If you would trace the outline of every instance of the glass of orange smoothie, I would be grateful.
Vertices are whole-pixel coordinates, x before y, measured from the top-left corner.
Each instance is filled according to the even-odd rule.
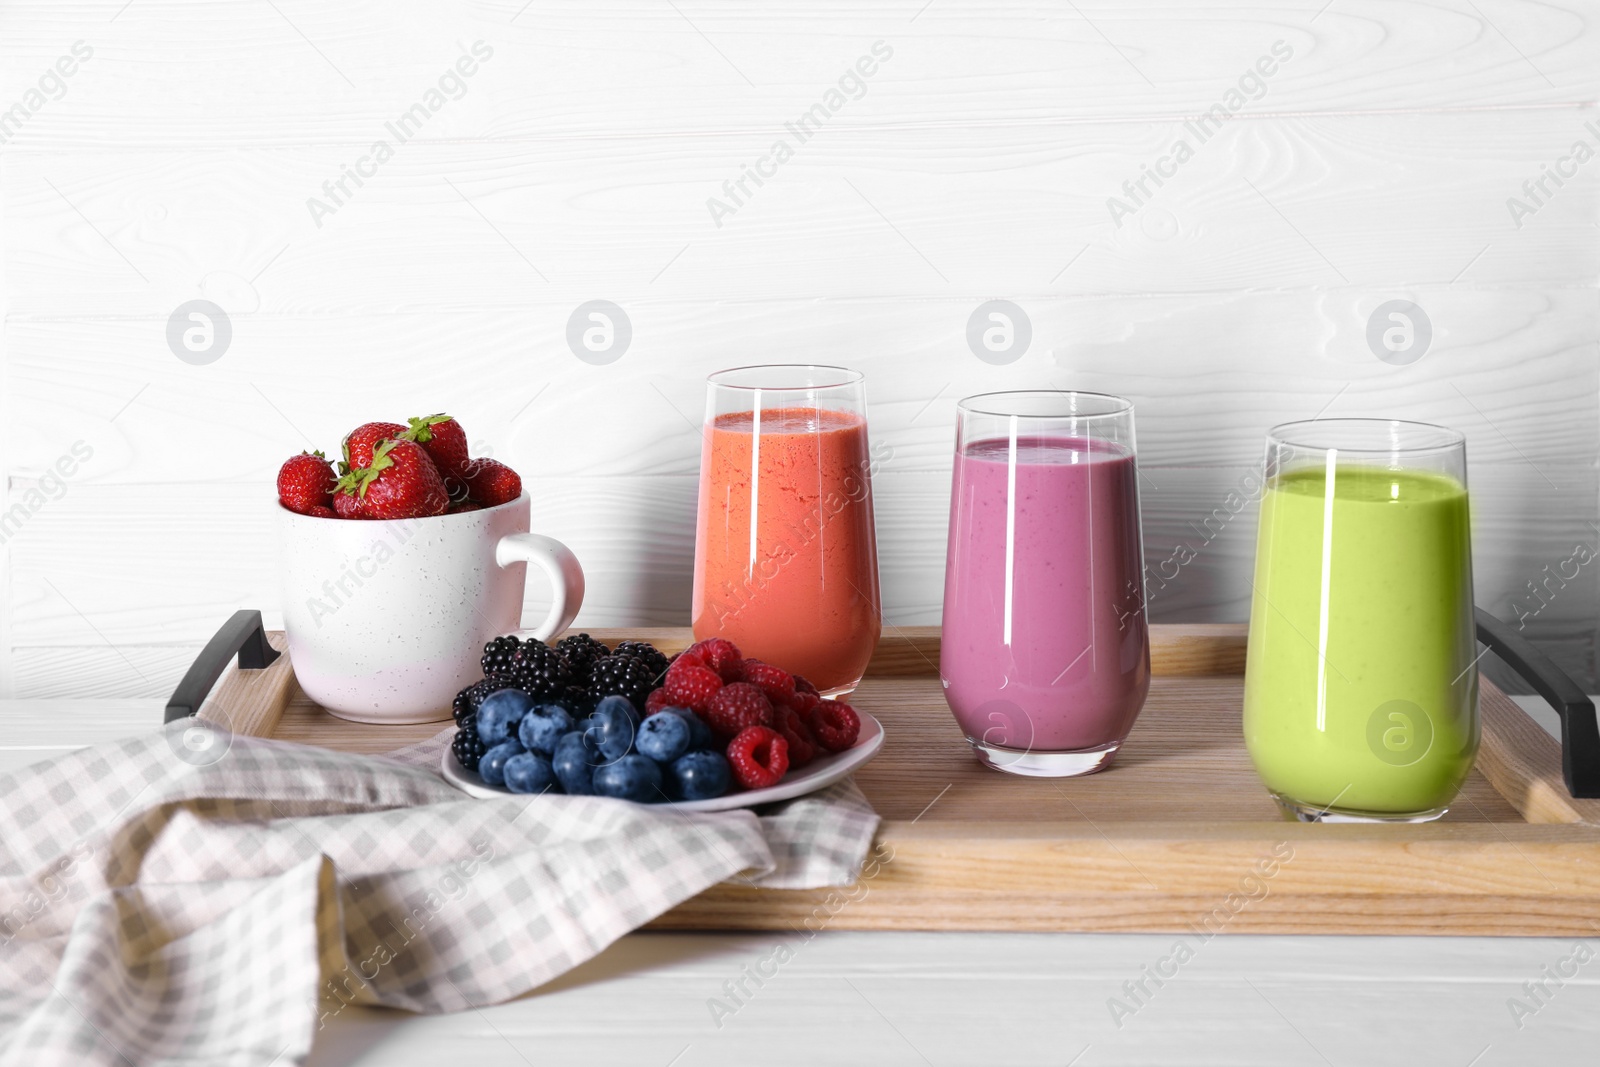
[[[881,621],[863,376],[858,372],[827,366],[785,365],[737,368],[710,375],[701,464],[691,625],[696,639],[727,637],[748,657],[764,660],[806,678],[827,696],[851,692],[862,678],[880,634]]]

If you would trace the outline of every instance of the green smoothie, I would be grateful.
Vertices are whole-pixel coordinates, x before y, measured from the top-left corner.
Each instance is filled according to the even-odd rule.
[[[1303,807],[1398,817],[1441,811],[1451,801],[1470,771],[1479,741],[1468,500],[1464,486],[1449,476],[1425,471],[1337,465],[1331,502],[1325,492],[1325,469],[1295,470],[1270,481],[1261,503],[1246,673],[1243,722],[1246,744],[1258,772],[1272,793]]]

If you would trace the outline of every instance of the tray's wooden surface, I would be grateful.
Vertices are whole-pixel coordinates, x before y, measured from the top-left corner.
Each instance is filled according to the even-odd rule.
[[[1097,775],[1063,781],[1003,775],[977,765],[945,705],[936,673],[939,633],[933,628],[890,630],[852,702],[880,718],[887,734],[884,750],[856,779],[884,820],[874,874],[852,890],[792,892],[718,886],[660,918],[656,927],[712,929],[972,929],[1335,933],[1592,934],[1600,908],[1600,801],[1574,801],[1564,791],[1558,744],[1489,681],[1482,682],[1483,745],[1474,775],[1443,820],[1422,826],[1304,825],[1284,822],[1251,767],[1240,730],[1244,627],[1221,625],[1152,627],[1153,684],[1147,704],[1113,767]],[[386,751],[436,734],[446,723],[390,727],[350,723],[327,714],[299,690],[286,654],[264,672],[230,671],[200,714],[242,732],[361,752]],[[670,654],[689,642],[686,629],[592,631],[604,640],[647,639]]]

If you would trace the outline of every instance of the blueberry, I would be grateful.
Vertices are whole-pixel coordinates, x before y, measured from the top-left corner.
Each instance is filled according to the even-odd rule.
[[[663,799],[661,791],[662,776],[659,764],[644,756],[634,753],[624,755],[595,769],[593,777],[594,790],[599,795],[648,803]]]
[[[700,800],[718,797],[727,792],[731,782],[731,772],[725,757],[721,753],[712,751],[693,751],[682,756],[670,766],[668,777],[674,795],[684,800]]]
[[[691,733],[689,725],[682,717],[674,714],[660,713],[646,719],[637,730],[636,744],[638,752],[660,763],[669,763],[681,756],[688,750]]]
[[[690,730],[688,751],[721,750],[723,746],[719,745],[715,736],[708,725],[691,709],[670,706],[662,709],[660,713],[670,713],[681,717],[689,726]]]
[[[604,713],[605,715],[624,714],[636,720],[640,717],[634,704],[624,696],[613,694],[602,698],[596,705],[593,714],[598,718]]]
[[[486,697],[481,704],[477,716],[477,726],[480,737],[486,745],[494,746],[516,737],[518,724],[534,703],[524,691],[513,689],[502,689]]]
[[[624,697],[613,695],[601,699],[590,719],[592,723],[586,734],[596,746],[607,761],[614,761],[626,755],[632,749],[638,722],[638,716],[631,703]]]
[[[535,794],[560,790],[551,762],[542,755],[532,752],[523,752],[511,757],[504,763],[503,772],[504,784],[512,793]]]
[[[601,761],[599,753],[583,732],[575,730],[563,735],[556,744],[552,764],[554,772],[564,791],[570,795],[593,795],[595,791],[593,780],[594,766]]]
[[[493,786],[501,786],[505,784],[505,766],[508,760],[524,752],[523,746],[517,740],[509,740],[491,747],[480,760],[478,773],[484,783]]]
[[[599,754],[588,734],[582,729],[576,727],[564,733],[557,741],[554,752],[558,753],[568,749],[581,749],[586,758],[595,763],[600,762]]]
[[[528,750],[548,756],[553,754],[557,742],[561,736],[574,728],[572,718],[566,709],[556,704],[542,704],[531,709],[522,719],[518,734],[520,741]]]

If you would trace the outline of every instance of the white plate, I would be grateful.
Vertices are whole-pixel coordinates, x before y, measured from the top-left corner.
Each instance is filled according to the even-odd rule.
[[[805,768],[788,773],[777,785],[759,790],[732,792],[716,798],[652,805],[681,811],[706,812],[745,808],[790,799],[820,790],[841,780],[872,759],[882,746],[885,734],[881,725],[873,716],[857,711],[862,724],[856,744],[848,750],[819,756]],[[441,767],[443,775],[450,784],[470,795],[482,798],[528,796],[483,783],[476,773],[467,771],[459,764],[450,748],[446,747],[442,756]]]

